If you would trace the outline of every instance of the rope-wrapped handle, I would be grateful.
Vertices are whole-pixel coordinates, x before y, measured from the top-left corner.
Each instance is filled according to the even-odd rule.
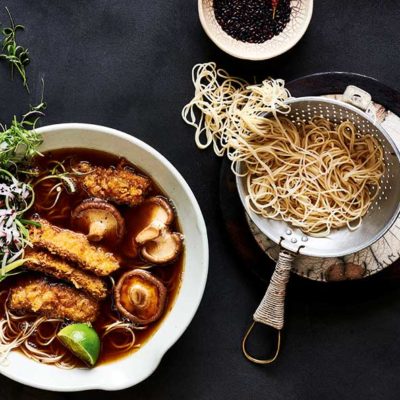
[[[279,255],[276,267],[266,292],[259,306],[253,316],[254,321],[244,336],[242,343],[242,350],[246,358],[251,361],[258,364],[268,364],[274,362],[278,356],[281,342],[280,331],[283,327],[284,323],[284,309],[286,288],[290,275],[291,268],[295,255],[284,250],[282,250]],[[252,356],[248,351],[246,347],[248,338],[256,323],[261,323],[277,329],[277,341],[275,354],[271,358],[265,359],[260,359]]]
[[[278,330],[282,330],[284,323],[284,309],[286,289],[290,274],[292,263],[294,259],[294,255],[283,250],[279,253],[279,256],[276,267],[264,297],[253,316],[254,321],[268,325]]]

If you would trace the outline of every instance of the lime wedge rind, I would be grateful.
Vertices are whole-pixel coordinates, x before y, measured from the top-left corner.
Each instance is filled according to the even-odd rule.
[[[65,327],[58,332],[57,336],[61,343],[77,357],[90,367],[93,367],[97,362],[100,352],[101,343],[97,332],[89,325],[82,323],[78,323],[76,324],[72,324]]]

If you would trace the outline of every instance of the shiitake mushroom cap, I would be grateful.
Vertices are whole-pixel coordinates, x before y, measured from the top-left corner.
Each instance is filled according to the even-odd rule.
[[[87,235],[88,239],[93,242],[98,242],[104,240],[113,242],[117,242],[122,239],[125,231],[125,222],[117,208],[105,200],[95,198],[91,198],[85,200],[74,209],[71,216],[71,222],[74,229],[78,230]]]
[[[146,226],[136,235],[135,239],[136,243],[141,244],[153,239],[157,238],[160,234],[162,229],[171,224],[175,218],[175,214],[173,209],[171,205],[168,200],[161,196],[155,196],[145,200],[141,207],[143,209],[150,207],[152,207],[151,218]]]
[[[115,305],[121,314],[133,322],[142,325],[146,325],[159,319],[163,312],[166,304],[167,290],[163,283],[156,278],[149,272],[139,269],[135,269],[124,274],[120,277],[117,284],[114,289],[114,295]]]
[[[160,235],[153,240],[148,241],[142,246],[141,251],[141,255],[145,260],[150,262],[154,264],[165,264],[173,262],[180,254],[183,248],[183,236],[179,233],[175,232],[171,232],[168,230],[164,230]]]

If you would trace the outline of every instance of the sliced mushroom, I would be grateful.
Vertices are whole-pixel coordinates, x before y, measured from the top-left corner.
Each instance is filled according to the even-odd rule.
[[[171,262],[175,260],[182,250],[182,246],[183,238],[181,234],[175,232],[171,232],[168,230],[164,230],[158,237],[153,240],[146,242],[141,249],[141,253],[142,257],[154,264],[165,264]]]
[[[113,242],[118,241],[123,237],[125,229],[124,219],[116,208],[106,201],[99,199],[86,199],[72,212],[72,227],[86,234],[89,240],[93,242],[98,242],[104,240]]]
[[[135,323],[144,325],[155,321],[160,318],[165,307],[167,290],[163,284],[150,273],[139,269],[128,272],[121,276],[114,290],[115,302],[117,309],[126,317],[130,320]]]
[[[149,212],[149,217],[148,224],[137,234],[135,239],[138,244],[142,244],[146,242],[154,239],[158,237],[163,229],[170,224],[171,224],[174,218],[174,212],[171,206],[167,200],[159,196],[148,198],[142,206],[143,212]]]
[[[127,231],[122,247],[124,254],[131,258],[135,258],[139,254],[141,245],[158,237],[161,233],[164,230],[172,223],[175,217],[174,209],[173,208],[167,199],[161,196],[155,196],[145,200],[141,205],[128,211],[126,215]]]

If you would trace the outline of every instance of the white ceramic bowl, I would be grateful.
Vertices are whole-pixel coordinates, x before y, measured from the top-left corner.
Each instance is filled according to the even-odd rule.
[[[172,309],[164,319],[159,328],[140,350],[119,360],[99,366],[89,370],[79,369],[65,370],[32,361],[18,352],[12,352],[8,359],[8,365],[0,367],[0,373],[14,380],[30,386],[55,391],[76,391],[92,389],[117,390],[132,386],[144,380],[156,369],[165,353],[181,336],[193,318],[201,300],[206,283],[208,268],[208,247],[206,227],[200,208],[189,186],[171,163],[155,150],[143,142],[129,135],[110,128],[86,124],[58,124],[37,129],[43,136],[44,142],[41,148],[42,151],[64,148],[87,148],[105,151],[124,157],[148,173],[170,197],[176,206],[185,239],[185,260],[182,284]]]
[[[221,27],[216,20],[213,8],[213,0],[198,0],[198,7],[199,17],[204,30],[211,40],[222,50],[232,56],[242,59],[252,60],[254,61],[271,59],[286,52],[294,46],[302,37],[306,31],[311,20],[313,9],[313,0],[291,0],[292,9],[292,15],[290,21],[282,32],[278,35],[263,43],[258,44],[252,43],[245,43],[233,38],[223,31]]]

